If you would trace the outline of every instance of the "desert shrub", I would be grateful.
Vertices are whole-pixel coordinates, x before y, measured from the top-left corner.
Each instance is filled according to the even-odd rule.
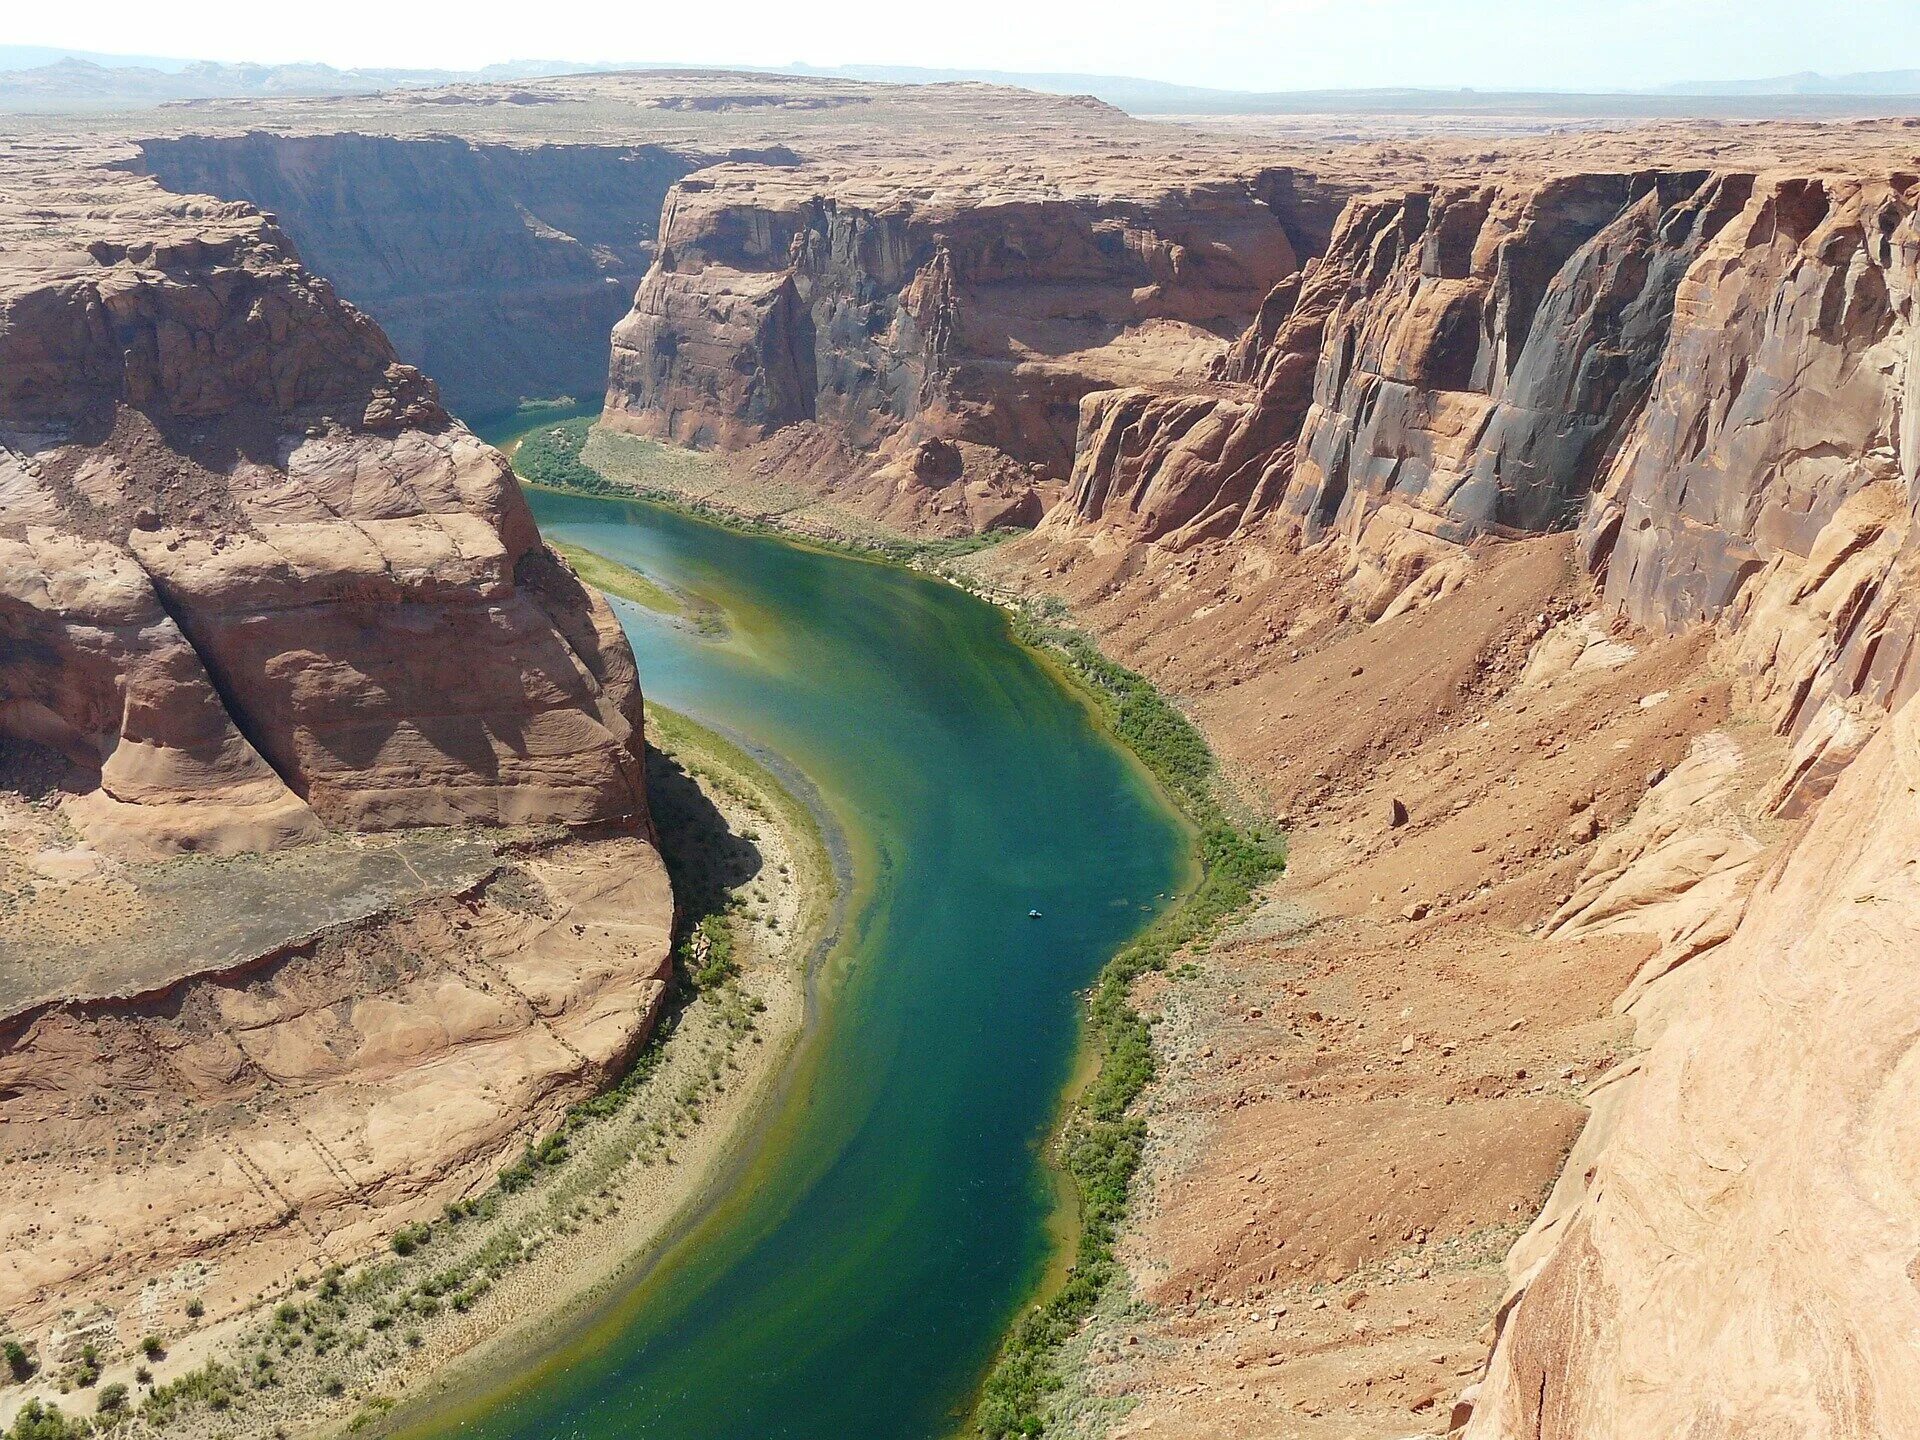
[[[12,1426],[5,1432],[6,1440],[75,1440],[88,1434],[92,1427],[87,1421],[68,1418],[57,1406],[47,1405],[36,1399],[29,1401],[16,1417]]]

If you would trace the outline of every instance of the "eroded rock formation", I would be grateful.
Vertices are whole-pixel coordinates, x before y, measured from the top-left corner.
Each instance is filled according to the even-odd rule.
[[[804,169],[775,177],[759,167],[717,166],[680,182],[667,199],[658,257],[614,336],[607,423],[697,447],[741,448],[805,421],[824,425],[863,456],[907,456],[928,441],[986,446],[1045,478],[1069,473],[1081,397],[1159,367],[1146,356],[1234,333],[1278,278],[1292,272],[1332,206],[1327,192],[1284,171],[1124,194],[957,193]],[[909,460],[899,478],[938,485]]]
[[[68,248],[9,265],[0,299],[0,605],[12,662],[0,674],[0,733],[57,749],[82,776],[73,818],[100,841],[129,851],[228,850],[310,834],[319,824],[360,829],[431,822],[644,821],[637,678],[610,612],[546,553],[504,460],[442,411],[430,382],[397,359],[379,330],[299,265],[284,237],[248,207],[162,200],[147,182],[99,179],[118,200],[146,202],[98,226],[76,210]]]
[[[506,461],[444,412],[433,383],[400,360],[380,330],[301,264],[285,234],[249,205],[170,196],[127,169],[125,153],[13,147],[0,156],[0,868],[6,930],[0,937],[0,1324],[38,1344],[76,1307],[119,1318],[109,1351],[180,1324],[191,1300],[217,1320],[302,1267],[365,1255],[393,1230],[488,1182],[503,1162],[626,1061],[650,1031],[666,994],[673,902],[645,808],[639,677],[613,614],[544,546]],[[373,840],[367,832],[456,824],[468,830]]]

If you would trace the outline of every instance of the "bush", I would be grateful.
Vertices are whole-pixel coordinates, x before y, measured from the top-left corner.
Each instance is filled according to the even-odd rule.
[[[188,1301],[185,1312],[190,1319],[198,1320],[203,1317],[205,1310],[204,1304],[201,1298],[196,1296]]]
[[[115,1382],[102,1388],[97,1399],[97,1409],[103,1414],[119,1412],[126,1408],[128,1397],[128,1387],[123,1383]]]
[[[166,1352],[162,1341],[158,1335],[148,1334],[140,1341],[140,1348],[143,1354],[150,1360],[156,1360],[164,1357]]]
[[[31,1376],[35,1368],[31,1359],[24,1347],[17,1341],[9,1339],[0,1343],[0,1360],[4,1360],[7,1369],[14,1379],[23,1381]]]
[[[84,1421],[69,1420],[56,1406],[49,1406],[36,1399],[29,1402],[16,1417],[12,1427],[6,1432],[6,1440],[75,1440],[86,1435],[91,1427]]]
[[[394,1253],[403,1257],[410,1256],[420,1247],[429,1243],[432,1236],[431,1228],[426,1222],[403,1228],[391,1237],[389,1243]]]

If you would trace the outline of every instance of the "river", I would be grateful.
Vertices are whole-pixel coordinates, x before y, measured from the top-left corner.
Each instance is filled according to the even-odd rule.
[[[1108,958],[1190,879],[1190,834],[1147,776],[1045,664],[1014,642],[1002,613],[953,586],[888,565],[729,529],[650,504],[535,492],[530,500],[546,534],[621,562],[723,614],[724,639],[618,601],[648,696],[772,753],[809,778],[849,843],[854,882],[841,935],[821,968],[813,1015],[748,1158],[725,1192],[617,1297],[436,1423],[435,1433],[493,1440],[765,1440],[937,1440],[958,1428],[1003,1332],[1060,1252],[1059,1192],[1043,1150],[1074,1066],[1081,991]]]

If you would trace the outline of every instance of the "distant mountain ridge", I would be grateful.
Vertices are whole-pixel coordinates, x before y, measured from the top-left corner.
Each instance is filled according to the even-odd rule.
[[[342,69],[321,63],[273,64],[170,60],[159,57],[90,56],[55,52],[58,58],[43,60],[41,47],[0,47],[0,108],[24,109],[39,101],[55,108],[153,104],[194,99],[365,94],[390,89],[429,87],[463,82],[512,80],[591,72],[622,67],[566,61],[505,62],[470,71],[390,68]],[[19,56],[31,57],[33,64],[17,64]]]
[[[1032,72],[869,64],[822,66],[798,62],[784,66],[723,66],[738,71],[831,77],[899,84],[980,82],[1057,94],[1087,94],[1135,114],[1288,114],[1314,111],[1558,113],[1661,116],[1694,114],[1853,113],[1859,109],[1920,110],[1920,68],[1826,75],[1811,71],[1753,80],[1678,82],[1664,86],[1583,94],[1563,91],[1400,88],[1262,92],[1219,89],[1140,77],[1076,72]],[[345,68],[319,63],[268,64],[109,54],[41,46],[0,45],[0,110],[110,108],[199,99],[366,94],[382,90],[617,71],[717,68],[681,62],[515,60],[473,69]],[[1912,105],[1875,104],[1910,99]]]
[[[1810,71],[1747,81],[1706,81],[1684,82],[1662,87],[1658,93],[1681,95],[1814,95],[1905,96],[1920,95],[1920,67],[1829,76]]]

